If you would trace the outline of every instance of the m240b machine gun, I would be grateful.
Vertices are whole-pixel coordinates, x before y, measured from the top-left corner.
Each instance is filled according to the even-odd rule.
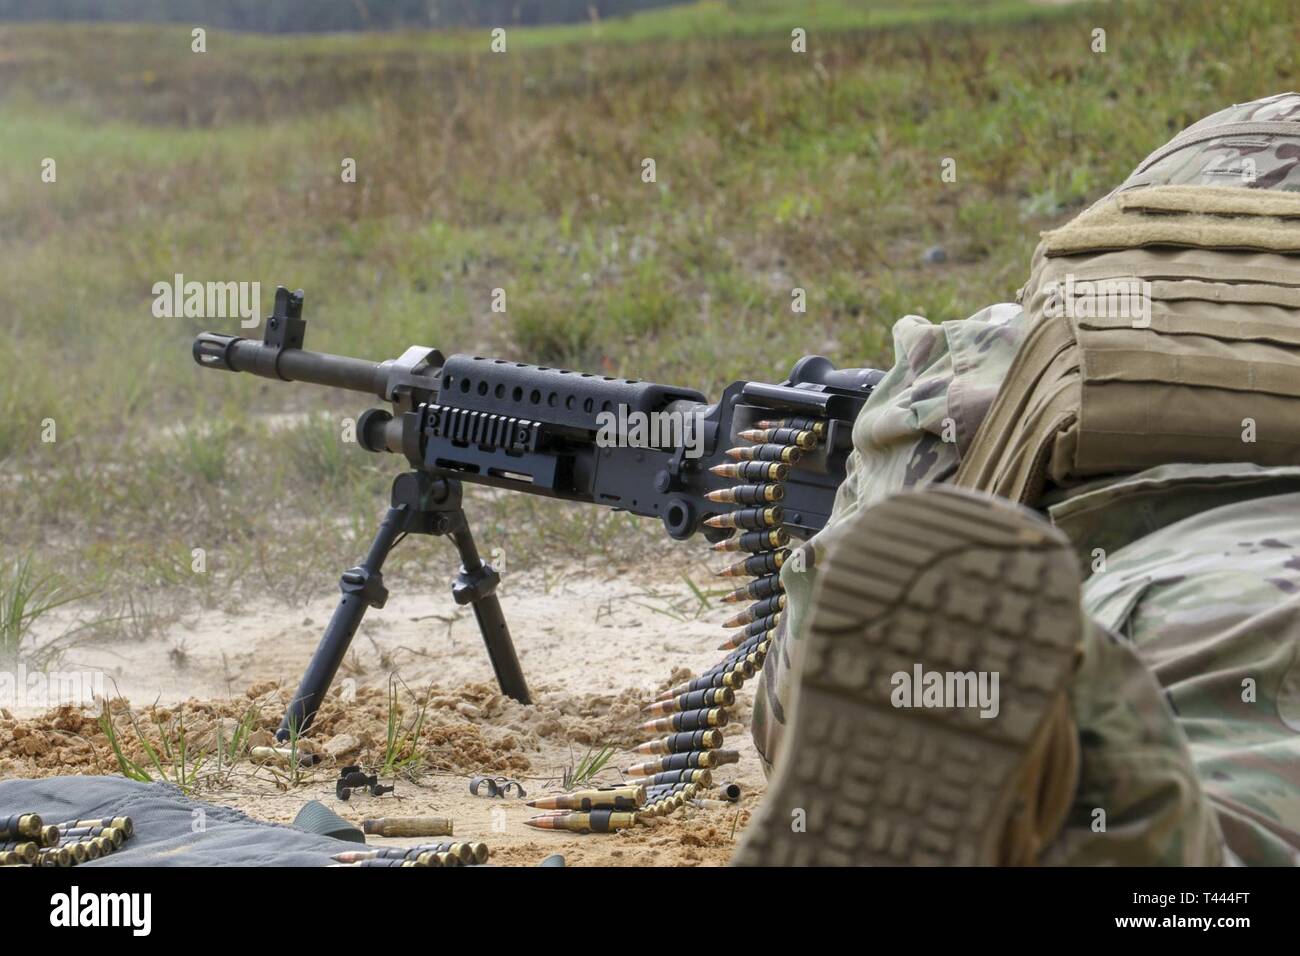
[[[701,530],[710,541],[729,537],[734,529],[709,527],[705,520],[731,510],[708,496],[737,483],[710,470],[738,463],[728,453],[758,422],[783,417],[817,422],[821,440],[782,475],[782,500],[759,517],[799,539],[823,527],[844,474],[852,423],[883,373],[873,369],[836,370],[827,359],[812,355],[799,360],[784,383],[734,382],[714,404],[696,390],[460,354],[445,356],[435,348],[412,346],[396,359],[376,362],[304,350],[303,294],[280,287],[262,341],[204,331],[193,342],[193,358],[204,367],[370,393],[392,406],[365,411],[356,422],[357,443],[369,451],[402,454],[413,468],[394,479],[390,505],[364,561],[341,575],[342,596],[277,733],[281,740],[308,728],[330,685],[367,608],[383,606],[388,596],[380,570],[392,546],[407,533],[452,537],[462,565],[452,587],[455,602],[472,606],[500,687],[508,696],[528,704],[529,692],[496,593],[500,575],[480,557],[461,505],[463,482],[610,507],[661,520],[668,535],[682,540]],[[757,463],[779,464],[792,456],[778,445],[757,445],[745,451]]]

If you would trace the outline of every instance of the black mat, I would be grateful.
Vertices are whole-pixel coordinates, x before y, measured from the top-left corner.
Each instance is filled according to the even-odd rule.
[[[13,813],[36,812],[49,824],[70,820],[131,816],[136,834],[117,852],[82,866],[322,866],[331,862],[331,854],[359,848],[357,844],[312,834],[294,828],[257,821],[236,810],[188,798],[178,787],[163,783],[140,783],[120,777],[73,776],[30,780],[16,779],[0,781],[0,819]]]

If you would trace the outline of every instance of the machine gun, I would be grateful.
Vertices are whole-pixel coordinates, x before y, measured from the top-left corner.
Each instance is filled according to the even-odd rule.
[[[661,520],[669,536],[684,540],[700,530],[713,542],[734,533],[705,523],[730,509],[717,501],[718,493],[736,483],[717,474],[720,465],[737,465],[728,454],[741,432],[779,416],[817,423],[818,446],[805,452],[763,444],[747,451],[757,463],[782,464],[800,458],[782,477],[780,504],[761,510],[762,523],[803,539],[824,526],[844,474],[852,423],[883,373],[873,369],[837,370],[820,355],[801,358],[782,383],[735,382],[713,403],[696,390],[460,354],[445,357],[437,349],[412,345],[397,359],[376,362],[304,350],[303,293],[279,287],[262,341],[204,331],[195,339],[192,354],[200,366],[288,381],[301,381],[372,394],[392,406],[365,411],[356,422],[357,441],[365,450],[403,455],[413,468],[394,479],[390,505],[364,561],[341,575],[342,596],[277,733],[281,740],[310,726],[368,606],[382,608],[388,596],[380,570],[391,548],[408,533],[452,537],[462,565],[451,587],[456,603],[472,607],[502,692],[526,704],[530,694],[496,593],[500,575],[480,557],[462,507],[463,482],[599,505]],[[750,481],[761,466],[750,466],[740,478]]]

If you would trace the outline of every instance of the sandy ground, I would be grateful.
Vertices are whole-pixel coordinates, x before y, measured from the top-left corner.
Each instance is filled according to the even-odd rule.
[[[621,752],[596,781],[617,783],[622,767],[648,758],[621,751],[642,739],[640,708],[656,691],[716,662],[724,632],[718,625],[735,608],[717,603],[697,615],[698,604],[681,578],[648,582],[609,568],[600,573],[574,571],[549,590],[506,581],[500,592],[535,703],[524,707],[498,693],[472,614],[455,606],[447,592],[395,593],[383,611],[371,611],[334,686],[343,694],[325,706],[311,736],[327,755],[322,764],[292,784],[273,771],[242,763],[233,774],[201,783],[195,796],[287,824],[308,799],[319,799],[348,819],[389,815],[430,814],[453,818],[456,838],[489,843],[496,863],[534,866],[550,853],[562,852],[570,865],[688,865],[724,863],[763,789],[763,775],[747,729],[755,680],[740,691],[725,746],[741,751],[740,763],[716,771],[717,779],[739,782],[745,796],[733,808],[688,808],[627,832],[585,835],[532,829],[522,822],[537,813],[518,798],[472,797],[467,784],[473,774],[507,775],[523,783],[530,798],[560,791],[559,776],[594,746],[612,742]],[[146,642],[91,643],[68,652],[58,668],[103,672],[110,698],[119,694],[136,711],[156,702],[163,721],[174,718],[182,701],[189,739],[211,738],[218,720],[228,724],[256,702],[263,727],[273,727],[334,606],[334,596],[325,594],[302,609],[265,605],[237,618],[215,612],[186,619]],[[90,708],[49,713],[16,699],[0,719],[0,777],[116,772],[116,764]],[[419,745],[424,767],[415,779],[398,779],[395,795],[359,794],[344,804],[333,795],[338,766],[350,763],[374,764],[383,750],[388,710],[386,692],[390,673],[399,676],[413,696],[429,700]],[[371,837],[374,844],[420,843]],[[408,702],[403,719],[412,720],[416,706]]]

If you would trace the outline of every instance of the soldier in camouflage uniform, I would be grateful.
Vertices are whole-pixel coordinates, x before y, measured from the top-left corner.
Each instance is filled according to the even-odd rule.
[[[1210,453],[1060,484],[1018,497],[1035,510],[951,486],[1006,492],[960,474],[962,463],[994,437],[979,428],[1016,374],[1012,363],[1038,317],[1028,299],[937,326],[911,315],[893,327],[895,364],[855,422],[848,473],[827,528],[804,545],[806,571],[791,561],[782,572],[789,611],[756,693],[753,734],[773,780],[736,856],[739,864],[808,863],[1296,864],[1300,858],[1300,449],[1271,460],[1214,460]],[[1225,110],[1199,122],[1152,156],[1110,197],[1153,186],[1230,187],[1300,194],[1300,95],[1283,94]],[[991,720],[903,711],[888,697],[909,662],[1001,669],[1001,713]],[[1264,263],[1295,261],[1300,220],[1270,211],[1289,228],[1262,242]],[[1257,269],[1283,290],[1283,305],[1300,282]],[[1282,323],[1300,318],[1299,298],[1277,314]]]

